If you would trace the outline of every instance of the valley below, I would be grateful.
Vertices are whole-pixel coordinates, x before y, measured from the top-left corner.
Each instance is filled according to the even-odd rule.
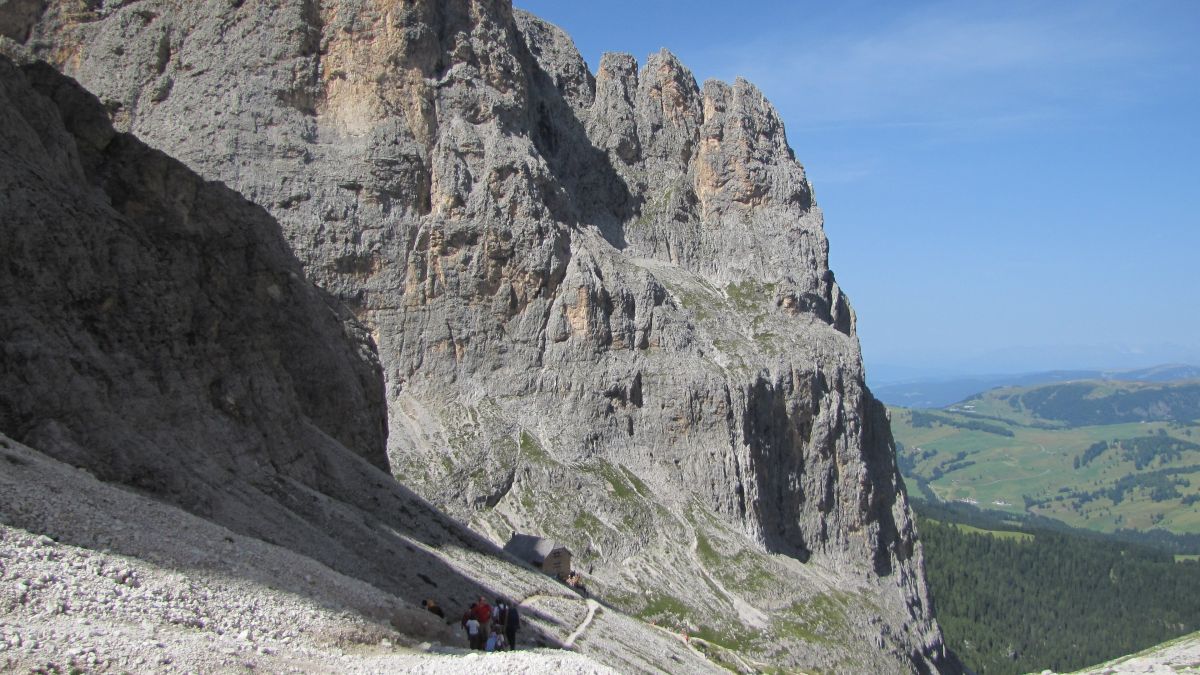
[[[1164,535],[1200,535],[1200,445],[1200,383],[1191,380],[1167,385],[1119,384],[1084,381],[1070,384],[992,390],[941,409],[892,408],[892,420],[900,465],[912,491],[929,501],[963,503],[998,512],[1051,519],[1073,527],[1101,532],[1158,530]]]
[[[1084,380],[991,389],[938,409],[891,408],[899,464],[913,497],[937,611],[948,641],[967,666],[979,673],[1066,672],[1178,638],[1185,654],[1194,647],[1195,638],[1182,638],[1200,628],[1200,613],[1192,599],[1200,593],[1200,508],[1199,384],[1194,380],[1147,383]],[[1164,665],[1128,658],[1100,672],[1149,672]],[[1183,655],[1180,669],[1195,666]]]

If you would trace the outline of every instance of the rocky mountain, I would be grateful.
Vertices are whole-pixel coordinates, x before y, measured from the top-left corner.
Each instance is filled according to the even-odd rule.
[[[454,615],[471,597],[503,595],[523,602],[525,644],[571,644],[625,671],[715,668],[679,639],[615,612],[598,615],[581,597],[515,561],[402,486],[387,473],[383,381],[376,352],[363,326],[305,278],[270,214],[219,183],[206,182],[177,161],[114,129],[98,100],[43,62],[19,67],[0,56],[0,235],[5,254],[0,274],[0,667],[4,671],[221,671],[260,667],[273,671],[380,672],[429,664],[379,646],[462,639],[417,604],[435,597]]]
[[[350,356],[304,358],[305,349],[332,338],[288,338],[271,308],[234,296],[235,314],[213,326],[151,293],[163,309],[119,317],[154,326],[181,326],[173,339],[140,347],[196,359],[192,340],[221,340],[221,326],[245,329],[237,344],[268,342],[261,375],[297,401],[274,407],[248,367],[197,357],[201,374],[230,371],[250,379],[215,385],[197,374],[186,391],[206,391],[218,421],[205,428],[220,438],[230,415],[260,435],[224,451],[233,464],[267,456],[294,481],[275,482],[270,498],[290,505],[315,482],[350,501],[369,474],[338,474],[300,433],[357,450],[371,472],[385,464],[403,484],[499,544],[514,530],[550,535],[572,547],[594,593],[617,608],[692,632],[745,657],[783,665],[859,670],[951,670],[927,596],[920,550],[896,467],[886,412],[866,389],[852,311],[829,269],[821,213],[774,109],[751,83],[698,83],[669,52],[651,55],[641,67],[629,55],[607,54],[593,76],[564,32],[499,0],[207,2],[39,0],[0,5],[7,51],[50,62],[97,94],[113,125],[178,158],[264,222],[276,222],[305,274],[353,314],[322,329],[364,326],[377,348],[383,384],[369,382],[362,334]],[[18,439],[71,462],[94,463],[92,446],[31,422],[2,420]],[[221,218],[221,207],[201,205],[162,176],[147,176],[159,191],[149,218]],[[265,281],[224,282],[191,254],[174,253],[200,270],[255,301],[298,290]],[[106,336],[109,328],[88,317],[108,296],[70,306],[70,319]],[[170,362],[151,350],[143,363],[99,378],[116,381]],[[384,502],[360,506],[410,523],[419,516]],[[331,317],[338,304],[322,306],[288,304],[299,317]],[[171,499],[205,516],[221,502],[194,504],[180,486]],[[137,485],[136,466],[103,477]],[[205,419],[182,403],[171,419]],[[211,288],[207,277],[191,277],[196,294]],[[386,446],[375,414],[386,405]],[[308,419],[312,424],[272,425],[271,419]],[[364,532],[355,551],[378,548]],[[100,269],[113,293],[125,285]],[[49,402],[25,405],[39,419]]]

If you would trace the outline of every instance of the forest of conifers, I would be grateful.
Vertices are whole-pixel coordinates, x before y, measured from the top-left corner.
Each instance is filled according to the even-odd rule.
[[[917,519],[924,547],[927,575],[937,615],[949,645],[969,668],[981,674],[1028,673],[1048,669],[1071,671],[1137,651],[1200,628],[1200,562],[1176,562],[1171,554],[1143,546],[1049,531],[1033,531],[1033,538],[974,533],[928,518]]]

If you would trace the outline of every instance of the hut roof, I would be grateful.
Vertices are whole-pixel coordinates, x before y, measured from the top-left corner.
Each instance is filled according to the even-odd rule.
[[[555,550],[560,549],[568,550],[551,539],[538,537],[534,535],[519,534],[514,532],[508,543],[504,547],[505,551],[523,560],[534,562],[539,564]]]

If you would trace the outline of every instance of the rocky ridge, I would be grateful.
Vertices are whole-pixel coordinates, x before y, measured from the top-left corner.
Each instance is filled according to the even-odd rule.
[[[710,635],[737,650],[794,665],[926,669],[948,664],[925,590],[919,548],[896,470],[886,413],[865,388],[853,314],[829,271],[820,211],[773,108],[749,82],[698,84],[669,52],[652,55],[641,69],[630,55],[606,55],[594,77],[563,32],[502,2],[141,2],[127,3],[36,2],[5,35],[79,79],[99,95],[115,124],[174,154],[207,178],[220,180],[272,213],[312,279],[351,308],[378,344],[388,410],[388,461],[403,483],[501,543],[512,529],[540,531],[570,543],[598,591],[620,607]]]

